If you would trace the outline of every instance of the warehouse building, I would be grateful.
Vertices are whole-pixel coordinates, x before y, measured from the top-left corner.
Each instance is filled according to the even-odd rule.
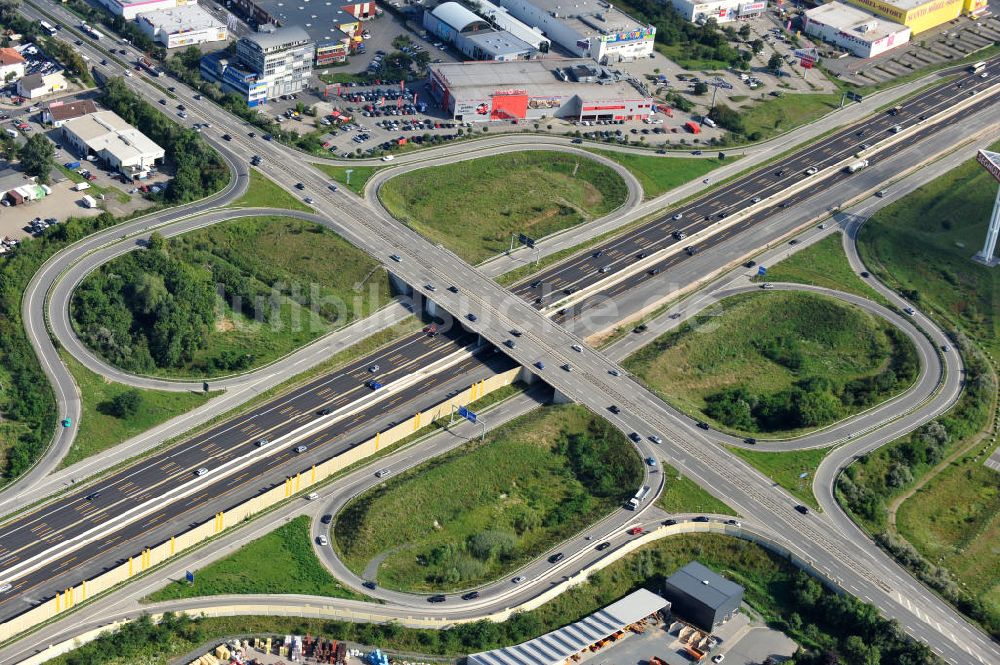
[[[672,5],[681,16],[694,23],[703,23],[711,18],[721,23],[755,18],[763,14],[767,8],[767,0],[716,0],[708,2],[697,0],[671,0]]]
[[[805,12],[804,29],[807,34],[821,39],[862,58],[870,58],[907,43],[910,37],[911,29],[903,25],[887,21],[863,10],[835,1],[813,8]]]
[[[109,168],[130,176],[143,176],[157,163],[162,161],[165,155],[164,149],[151,140],[112,111],[99,111],[65,121],[62,127],[63,137],[79,156],[94,155],[104,162]]]
[[[432,95],[453,119],[474,122],[497,120],[528,120],[554,117],[575,120],[625,120],[646,118],[652,113],[653,101],[637,83],[625,76],[585,59],[548,59],[511,62],[438,63],[430,66],[429,85]]]
[[[522,644],[469,655],[467,661],[469,665],[564,665],[576,660],[593,646],[601,644],[632,626],[656,615],[670,605],[665,599],[645,589],[640,589],[575,623],[563,627]]]
[[[515,18],[504,8],[485,0],[477,0],[478,13],[499,30],[506,31],[515,37],[527,43],[540,52],[544,53],[548,52],[551,46],[551,42],[539,29],[531,27]]]
[[[424,11],[422,24],[427,31],[444,41],[452,44],[470,59],[504,61],[529,59],[537,53],[536,49],[526,42],[507,32],[495,29],[485,20],[457,2],[445,2],[430,11]]]
[[[97,0],[98,3],[113,14],[120,16],[127,20],[135,20],[140,13],[164,10],[187,4],[187,0]]]
[[[151,12],[140,13],[137,18],[138,27],[152,39],[169,49],[216,41],[224,41],[228,39],[228,28],[196,3],[183,6]]]
[[[665,582],[664,596],[670,601],[672,612],[676,615],[703,630],[710,632],[717,626],[731,619],[739,610],[743,595],[743,587],[715,573],[700,563],[692,561],[669,577]]]
[[[957,18],[962,13],[977,13],[983,11],[982,3],[975,0],[847,0],[853,5],[873,12],[894,22],[905,26],[911,30],[913,36]]]
[[[601,64],[631,61],[652,56],[656,29],[652,26],[642,24],[604,0],[575,0],[571,3],[564,0],[495,0],[496,4],[508,10],[511,15],[524,23],[541,31],[550,39],[576,57],[589,57]]]

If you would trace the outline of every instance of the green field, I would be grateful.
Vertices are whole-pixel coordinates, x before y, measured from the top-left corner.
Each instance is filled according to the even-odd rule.
[[[85,368],[65,351],[61,351],[60,355],[63,362],[69,369],[80,392],[82,413],[76,436],[70,449],[61,461],[61,467],[65,467],[123,442],[176,416],[194,409],[221,393],[216,391],[207,394],[198,392],[174,392],[131,388],[122,384],[111,382]],[[110,405],[115,397],[128,392],[134,392],[141,396],[139,407],[133,414],[123,417],[112,415]]]
[[[482,158],[405,173],[389,180],[380,187],[380,199],[389,212],[435,243],[440,243],[474,265],[508,249],[512,234],[522,233],[537,239],[603,216],[620,206],[627,198],[626,184],[612,169],[596,162],[563,153],[528,151]]]
[[[677,469],[667,464],[663,464],[661,470],[667,480],[663,491],[657,499],[657,505],[668,512],[673,513],[704,513],[736,515],[735,511],[723,502],[712,495],[687,476],[678,473]]]
[[[335,166],[320,163],[314,165],[340,184],[349,187],[350,190],[359,195],[363,195],[364,189],[368,181],[376,172],[380,171],[384,167],[376,166],[353,166],[347,167]],[[350,183],[348,186],[347,174],[348,169],[351,171],[350,178]]]
[[[779,98],[769,97],[762,101],[756,101],[737,107],[742,117],[745,135],[753,140],[763,140],[795,128],[817,119],[838,108],[842,96],[838,94],[796,93],[788,93]]]
[[[267,594],[271,593],[319,595],[334,598],[360,599],[365,598],[344,587],[328,572],[313,551],[309,516],[299,516],[264,536],[245,545],[235,552],[204,567],[196,572],[193,585],[178,579],[144,599],[149,602],[227,594]]]
[[[811,449],[781,452],[766,452],[742,448],[733,446],[728,449],[745,460],[788,491],[805,504],[815,509],[820,509],[812,490],[812,485],[815,473],[822,461],[830,451],[830,448]]]
[[[245,371],[273,361],[333,330],[365,316],[386,303],[390,295],[387,275],[374,260],[332,232],[316,224],[283,217],[262,217],[232,220],[163,241],[159,248],[129,253],[106,264],[85,279],[74,294],[72,308],[75,325],[83,340],[110,362],[131,371],[157,375],[209,377]]]
[[[247,190],[241,198],[232,203],[227,207],[246,208],[261,207],[276,208],[307,212],[312,212],[312,208],[308,206],[296,197],[280,187],[255,168],[250,168],[250,182]]]
[[[642,463],[622,434],[581,406],[565,405],[540,408],[489,433],[484,443],[474,442],[392,479],[352,501],[337,517],[333,530],[335,543],[346,565],[360,575],[376,556],[385,555],[376,576],[381,585],[395,589],[420,590],[466,588],[501,577],[617,507],[638,488],[642,477]]]
[[[752,543],[718,535],[691,534],[662,539],[633,552],[533,611],[518,613],[503,623],[482,622],[462,624],[443,630],[421,630],[406,628],[395,623],[373,624],[274,616],[254,616],[189,619],[170,616],[166,622],[156,626],[143,618],[51,661],[51,665],[167,665],[203,645],[215,646],[222,637],[305,634],[416,654],[456,656],[516,644],[578,620],[641,587],[662,593],[663,579],[694,559],[745,587],[745,603],[770,626],[786,632],[810,653],[798,662],[856,665],[863,663],[933,663],[933,656],[925,646],[904,642],[897,631],[871,607],[847,596],[838,596],[796,570],[788,561]],[[832,660],[820,660],[827,653],[835,654]]]
[[[984,354],[995,356],[1000,350],[997,334],[1000,309],[1000,273],[969,261],[981,246],[997,186],[990,176],[973,159],[874,215],[862,229],[858,246],[868,266],[892,287],[905,293],[920,309],[965,338],[959,342],[966,364],[966,392],[952,410],[932,423],[849,466],[838,485],[839,495],[857,519],[873,532],[897,530],[926,559],[910,565],[925,580],[968,615],[981,622],[994,636],[1000,636],[1000,495],[997,473],[981,464],[996,446],[983,431],[990,424],[996,397],[996,364]],[[927,482],[899,505],[894,526],[887,518],[887,504],[923,481]],[[913,562],[917,557],[907,553],[903,557]],[[1000,149],[1000,142],[989,149]]]
[[[703,177],[725,163],[716,157],[700,159],[648,155],[605,150],[589,149],[594,153],[615,161],[626,167],[642,185],[645,199],[654,198],[683,184]]]
[[[624,365],[667,400],[684,411],[739,433],[796,434],[826,425],[889,397],[910,385],[918,370],[915,350],[908,338],[883,320],[833,298],[809,293],[764,291],[727,298],[631,356]]]
[[[787,282],[813,285],[855,294],[883,304],[888,302],[866,283],[864,279],[853,271],[844,252],[841,233],[834,233],[803,249],[774,265],[767,266],[767,275],[763,277],[754,277],[755,282]]]

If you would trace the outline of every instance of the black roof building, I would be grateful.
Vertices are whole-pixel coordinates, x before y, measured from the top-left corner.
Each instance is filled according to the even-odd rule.
[[[700,563],[692,561],[666,579],[664,596],[671,602],[673,614],[706,631],[710,631],[716,626],[723,623],[736,614],[742,601],[743,587],[715,573]]]

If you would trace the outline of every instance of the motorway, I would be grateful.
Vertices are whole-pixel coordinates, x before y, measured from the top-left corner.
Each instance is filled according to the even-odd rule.
[[[545,357],[547,364],[546,379],[562,393],[600,413],[607,407],[609,399],[623,407],[622,417],[611,420],[624,431],[661,432],[669,455],[686,457],[689,469],[698,480],[747,515],[759,518],[787,533],[798,533],[802,540],[797,549],[809,560],[822,561],[851,590],[855,581],[869,588],[877,604],[891,616],[900,616],[911,631],[926,630],[922,616],[916,615],[918,630],[908,624],[915,619],[911,608],[899,602],[901,592],[923,604],[935,622],[943,624],[953,638],[938,642],[937,648],[949,656],[970,663],[970,650],[991,657],[996,654],[995,645],[897,569],[885,556],[867,551],[837,534],[826,534],[818,516],[801,516],[791,511],[789,497],[774,489],[764,477],[687,429],[679,430],[669,422],[661,402],[627,377],[609,378],[613,363],[587,347],[571,352],[570,345],[581,340],[554,325],[521,300],[504,298],[504,291],[443,250],[434,247],[377,212],[359,214],[349,197],[325,193],[325,178],[304,173],[299,177],[327,206],[324,210],[341,233],[376,256],[385,257],[394,250],[404,257],[393,269],[410,284],[462,284],[459,294],[442,293],[434,299],[446,309],[459,315],[474,311],[479,315],[475,328],[495,344],[501,343],[513,326],[525,333],[512,357],[526,365]],[[268,164],[285,163],[280,146],[256,146]],[[270,168],[268,175],[289,188],[289,174],[279,167]],[[556,369],[562,364],[572,364],[573,371]],[[205,117],[219,125],[224,124],[216,117]]]

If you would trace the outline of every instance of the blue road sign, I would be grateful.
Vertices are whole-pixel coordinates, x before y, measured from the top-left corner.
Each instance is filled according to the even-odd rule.
[[[469,410],[466,407],[462,406],[458,409],[459,416],[464,418],[474,424],[477,422],[477,414]]]
[[[529,248],[535,248],[535,239],[529,237],[522,233],[518,237],[519,242]]]
[[[186,571],[186,580],[189,584],[193,584],[194,582],[194,573],[190,571]]]
[[[758,275],[762,275],[760,276],[766,275],[767,271],[766,267],[762,266],[758,266]]]

